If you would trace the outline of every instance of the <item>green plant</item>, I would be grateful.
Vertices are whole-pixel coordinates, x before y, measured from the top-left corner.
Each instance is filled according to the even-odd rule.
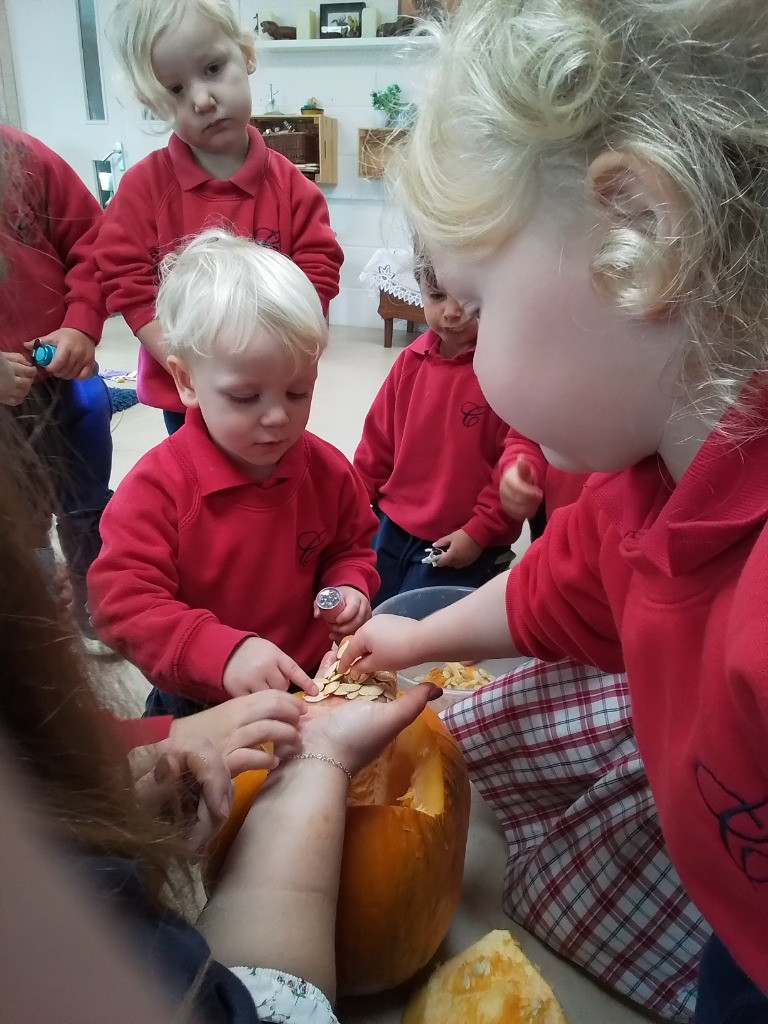
[[[395,121],[403,106],[402,90],[399,85],[394,83],[382,90],[373,90],[371,93],[372,104],[375,109],[383,111],[387,116],[388,120]]]

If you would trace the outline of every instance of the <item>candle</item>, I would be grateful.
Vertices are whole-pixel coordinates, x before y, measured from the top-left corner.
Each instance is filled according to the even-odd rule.
[[[375,37],[380,21],[380,16],[379,12],[376,8],[368,6],[362,10],[361,33],[362,37],[367,38]]]
[[[296,25],[297,33],[297,39],[312,39],[317,38],[317,14],[313,9],[298,9]]]

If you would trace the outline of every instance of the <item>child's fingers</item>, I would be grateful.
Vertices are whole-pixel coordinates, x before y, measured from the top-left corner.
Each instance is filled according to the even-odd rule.
[[[232,737],[232,746],[255,749],[266,743],[273,743],[276,748],[283,747],[298,746],[300,741],[299,736],[298,719],[295,724],[274,720],[265,721],[252,723],[237,730]],[[291,699],[296,703],[300,703],[294,695]]]
[[[271,683],[267,684],[274,688],[279,689],[285,689],[288,684],[292,683],[309,695],[314,696],[319,693],[319,689],[314,681],[291,659],[284,655],[279,661],[277,667],[281,676],[283,684],[275,686]]]
[[[257,748],[240,747],[233,751],[225,758],[225,762],[233,777],[245,771],[254,770],[271,770],[277,767],[279,763],[279,759],[276,755]]]
[[[231,709],[236,715],[235,728],[240,729],[267,720],[277,720],[297,725],[305,710],[304,705],[292,695],[278,689],[264,689],[226,702],[224,706],[237,705]]]

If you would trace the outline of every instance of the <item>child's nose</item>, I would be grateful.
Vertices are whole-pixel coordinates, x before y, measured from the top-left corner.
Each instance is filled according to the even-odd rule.
[[[272,427],[282,425],[288,421],[288,415],[284,406],[279,403],[275,403],[268,408],[264,413],[262,417],[262,421],[263,425]]]
[[[458,302],[450,298],[446,300],[443,311],[444,318],[448,320],[460,320],[463,316],[463,308]]]
[[[211,108],[216,103],[209,87],[204,83],[198,83],[193,87],[191,96],[193,105],[196,112],[201,113]]]

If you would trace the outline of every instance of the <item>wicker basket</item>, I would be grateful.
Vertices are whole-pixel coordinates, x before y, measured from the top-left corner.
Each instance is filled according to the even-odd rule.
[[[311,162],[311,138],[310,133],[282,131],[262,135],[268,148],[280,153],[293,163],[300,164]]]

